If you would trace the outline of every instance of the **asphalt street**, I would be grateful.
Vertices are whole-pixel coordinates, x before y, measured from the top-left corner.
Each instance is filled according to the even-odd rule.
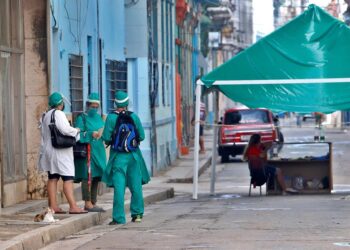
[[[350,207],[350,199],[346,192],[350,190],[349,149],[350,134],[339,129],[327,130],[326,140],[334,143],[333,173],[336,192],[331,195],[300,195],[278,196],[259,196],[257,189],[253,190],[253,197],[248,197],[249,174],[246,163],[241,162],[239,158],[231,159],[230,163],[220,164],[218,158],[217,171],[216,196],[209,195],[210,181],[210,168],[201,176],[199,188],[200,192],[199,199],[195,201],[191,199],[192,184],[167,184],[175,187],[176,193],[175,198],[148,206],[142,224],[130,223],[113,227],[107,225],[108,221],[101,225],[86,230],[50,245],[44,249],[199,249],[342,249],[350,246],[350,221],[349,217]],[[286,142],[301,141],[312,141],[314,134],[312,128],[284,128]],[[321,156],[325,152],[319,145],[314,148],[293,146],[283,150],[296,155],[304,154]]]

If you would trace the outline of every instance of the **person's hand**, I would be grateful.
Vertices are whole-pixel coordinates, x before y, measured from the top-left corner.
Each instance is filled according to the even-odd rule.
[[[80,133],[81,132],[80,128],[75,128],[77,129],[77,133]]]
[[[92,137],[95,139],[99,139],[100,137],[100,133],[96,131],[95,130],[92,134]]]
[[[273,145],[273,142],[265,142],[263,143],[264,149],[265,152],[269,150]]]

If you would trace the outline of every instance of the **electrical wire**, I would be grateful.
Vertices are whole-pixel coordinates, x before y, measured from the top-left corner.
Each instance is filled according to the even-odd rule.
[[[64,0],[64,8],[66,12],[67,18],[68,19],[69,31],[74,39],[74,42],[77,42],[77,38],[73,32],[72,30],[71,23],[71,19],[69,15],[68,9],[67,8],[67,4],[66,0]]]
[[[54,20],[54,25],[51,27],[56,27],[57,23],[56,17],[55,17],[52,3],[51,2],[50,0],[50,8],[52,16]]]
[[[124,4],[125,8],[129,8],[135,5],[140,1],[138,0],[130,0],[130,2]]]

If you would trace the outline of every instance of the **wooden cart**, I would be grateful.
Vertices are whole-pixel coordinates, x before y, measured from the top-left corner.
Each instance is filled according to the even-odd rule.
[[[270,159],[267,164],[281,169],[286,181],[287,187],[293,187],[293,181],[300,177],[301,177],[304,182],[303,185],[303,189],[298,190],[300,194],[330,194],[333,188],[332,169],[332,142],[317,142],[317,144],[323,143],[324,144],[328,144],[328,157],[324,157],[324,159],[311,159]],[[276,185],[269,185],[268,190],[268,194],[281,194],[281,188]],[[313,185],[307,185],[313,180],[320,180],[321,185],[315,188]],[[305,142],[301,143],[285,143],[285,145],[302,144],[316,144],[316,142]]]

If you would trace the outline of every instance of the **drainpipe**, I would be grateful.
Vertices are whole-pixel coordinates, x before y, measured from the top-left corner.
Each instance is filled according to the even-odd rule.
[[[51,65],[52,65],[51,60],[51,39],[52,41],[51,32],[52,27],[51,18],[51,0],[48,0],[47,3],[46,7],[47,23],[46,27],[47,39],[47,65],[48,63],[47,72],[48,91],[48,94],[52,93],[51,92],[52,84]]]
[[[103,95],[102,76],[102,42],[100,36],[100,25],[99,4],[99,0],[96,1],[97,21],[97,33],[98,51],[98,84],[100,96],[100,105],[101,115],[103,115]]]
[[[158,71],[154,72],[153,65],[153,61],[154,57],[153,52],[154,43],[153,38],[153,22],[152,18],[153,4],[153,0],[148,0],[147,7],[148,21],[147,19],[148,27],[148,38],[149,46],[148,44],[149,53],[148,58],[149,56],[149,90],[150,106],[151,120],[150,139],[150,144],[152,160],[151,173],[153,177],[156,169],[157,163],[157,136],[156,131],[157,133],[156,124],[156,110],[155,103],[157,95],[158,84],[156,84],[157,78],[158,77],[154,74],[158,74]],[[153,91],[152,84],[154,80],[154,89]]]

